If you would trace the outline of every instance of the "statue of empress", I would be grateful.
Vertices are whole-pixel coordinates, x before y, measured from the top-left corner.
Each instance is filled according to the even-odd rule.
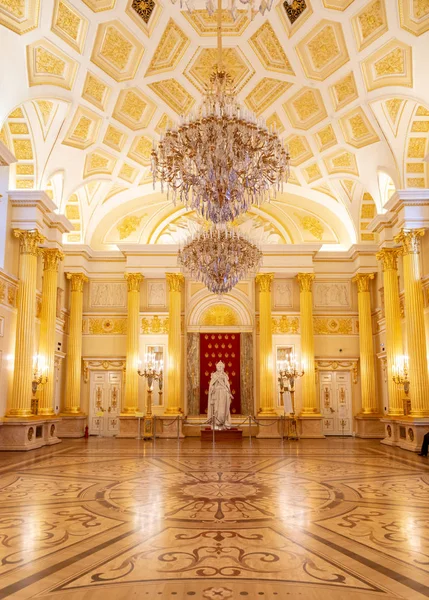
[[[228,376],[224,371],[225,364],[221,360],[216,366],[216,371],[212,373],[210,382],[208,400],[208,418],[213,427],[213,417],[215,417],[215,429],[221,430],[231,428],[230,411],[230,407],[232,398]]]

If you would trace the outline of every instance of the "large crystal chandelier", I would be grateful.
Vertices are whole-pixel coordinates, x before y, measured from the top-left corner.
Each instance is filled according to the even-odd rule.
[[[215,225],[207,230],[203,230],[190,239],[179,251],[178,263],[192,276],[206,285],[211,292],[220,295],[227,293],[242,279],[257,272],[262,260],[262,252],[251,242],[247,238],[231,227],[223,225]]]
[[[178,201],[195,210],[204,218],[216,224],[231,221],[249,209],[251,205],[270,200],[289,178],[289,154],[274,130],[269,131],[263,119],[258,119],[249,111],[240,107],[235,98],[229,75],[222,68],[222,0],[218,0],[218,63],[205,94],[203,102],[197,113],[182,119],[178,127],[168,130],[152,153],[152,168],[154,183],[159,179],[163,191],[165,186],[174,203]],[[269,9],[270,4],[263,3]]]

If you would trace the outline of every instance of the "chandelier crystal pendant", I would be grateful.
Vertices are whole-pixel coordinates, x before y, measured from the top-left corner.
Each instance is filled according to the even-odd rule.
[[[289,153],[274,130],[269,131],[263,119],[257,118],[249,111],[240,107],[234,95],[230,77],[222,68],[222,0],[218,0],[218,60],[217,67],[206,90],[203,102],[197,113],[182,119],[178,127],[168,130],[161,139],[157,148],[152,151],[152,167],[154,186],[158,178],[163,192],[165,186],[174,203],[181,202],[188,208],[197,211],[203,218],[216,224],[231,221],[247,211],[253,205],[258,205],[273,198],[289,177]]]
[[[193,277],[204,284],[210,291],[218,295],[228,293],[240,280],[256,273],[262,263],[262,251],[234,228],[224,225],[214,225],[210,229],[201,231],[192,238],[179,250],[178,263]]]
[[[251,20],[256,11],[258,11],[263,15],[272,8],[273,0],[240,0],[240,3],[248,6],[250,16]],[[195,11],[195,4],[194,0],[180,0],[180,8],[183,9],[184,4],[189,12]],[[215,5],[213,0],[205,0],[205,5],[208,13],[211,15],[215,12]],[[229,10],[235,19],[237,7],[237,0],[229,0]],[[287,0],[290,5],[294,0]],[[178,0],[172,0],[174,5]]]

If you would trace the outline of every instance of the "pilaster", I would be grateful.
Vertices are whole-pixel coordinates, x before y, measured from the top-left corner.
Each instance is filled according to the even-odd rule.
[[[169,290],[169,320],[168,343],[167,387],[167,401],[166,414],[173,415],[180,413],[182,409],[181,404],[182,366],[181,320],[181,293],[184,280],[183,274],[179,273],[166,273],[166,277]]]
[[[309,273],[298,273],[297,278],[300,291],[300,316],[301,338],[301,365],[304,372],[302,379],[302,407],[301,416],[320,416],[320,409],[316,389],[315,362],[314,340],[313,317],[313,307],[312,284],[316,275]]]
[[[259,367],[260,371],[259,382],[259,391],[260,411],[258,416],[268,416],[276,414],[274,407],[273,378],[272,336],[271,296],[271,290],[274,273],[262,273],[257,275],[255,281],[259,288],[259,307],[260,323],[259,346]]]
[[[138,372],[139,350],[139,320],[140,298],[140,286],[144,276],[139,273],[126,273],[125,278],[127,281],[128,297],[127,304],[128,308],[127,325],[127,343],[126,366],[125,396],[122,410],[122,414],[126,415],[133,414],[138,410]]]

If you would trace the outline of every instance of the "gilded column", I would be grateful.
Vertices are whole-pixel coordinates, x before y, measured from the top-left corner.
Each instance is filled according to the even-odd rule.
[[[376,256],[378,260],[382,262],[384,277],[384,297],[386,329],[386,346],[388,385],[389,406],[388,415],[395,416],[403,415],[403,405],[401,388],[393,380],[393,367],[397,361],[398,357],[403,355],[403,348],[401,326],[400,303],[398,281],[397,258],[399,249],[383,248]]]
[[[182,357],[181,340],[181,291],[184,280],[184,276],[179,273],[166,273],[166,277],[169,288],[169,322],[168,345],[168,359],[167,382],[168,386],[166,414],[179,414],[181,406]]]
[[[64,259],[64,254],[57,249],[50,249],[46,248],[41,251],[44,265],[42,291],[42,305],[40,323],[39,354],[42,358],[46,367],[47,383],[41,387],[38,411],[39,415],[54,415],[54,374],[56,327],[56,312],[57,292],[58,270],[59,262]]]
[[[82,348],[82,330],[83,292],[84,284],[89,279],[82,273],[67,273],[67,279],[71,280],[70,321],[70,325],[67,358],[65,407],[63,414],[68,415],[81,415],[80,400],[81,402],[81,370]]]
[[[259,347],[259,363],[260,375],[259,379],[260,393],[260,416],[275,414],[274,403],[273,380],[272,332],[271,295],[272,282],[274,277],[274,273],[257,274],[255,281],[259,286],[259,318],[260,324]]]
[[[372,327],[370,289],[370,280],[374,279],[374,273],[358,273],[352,280],[357,284],[358,296],[359,332],[360,358],[361,386],[362,389],[361,394],[362,405],[361,410],[361,415],[374,415],[379,413],[378,404],[376,395],[375,364]]]
[[[395,242],[402,244],[401,253],[403,257],[403,267],[407,341],[408,351],[411,409],[411,415],[417,417],[429,416],[429,385],[427,353],[424,318],[424,304],[420,268],[420,239],[425,233],[424,229],[403,229],[395,238]]]
[[[320,411],[316,389],[314,337],[313,312],[313,305],[312,286],[315,276],[310,273],[298,273],[297,278],[300,291],[300,317],[301,339],[301,365],[304,372],[302,379],[302,410],[301,414],[304,416],[310,416],[318,415]]]
[[[45,238],[36,230],[14,230],[14,236],[20,239],[19,282],[17,301],[17,315],[13,386],[11,398],[7,413],[11,417],[24,417],[31,416],[31,405],[33,370],[33,360],[35,329],[36,305],[37,263],[38,246]]]
[[[124,404],[122,411],[123,414],[134,414],[138,409],[138,382],[139,378],[138,374],[139,350],[139,322],[140,300],[140,287],[143,277],[140,273],[125,273],[125,279],[127,280],[128,294],[127,338],[126,374]]]

